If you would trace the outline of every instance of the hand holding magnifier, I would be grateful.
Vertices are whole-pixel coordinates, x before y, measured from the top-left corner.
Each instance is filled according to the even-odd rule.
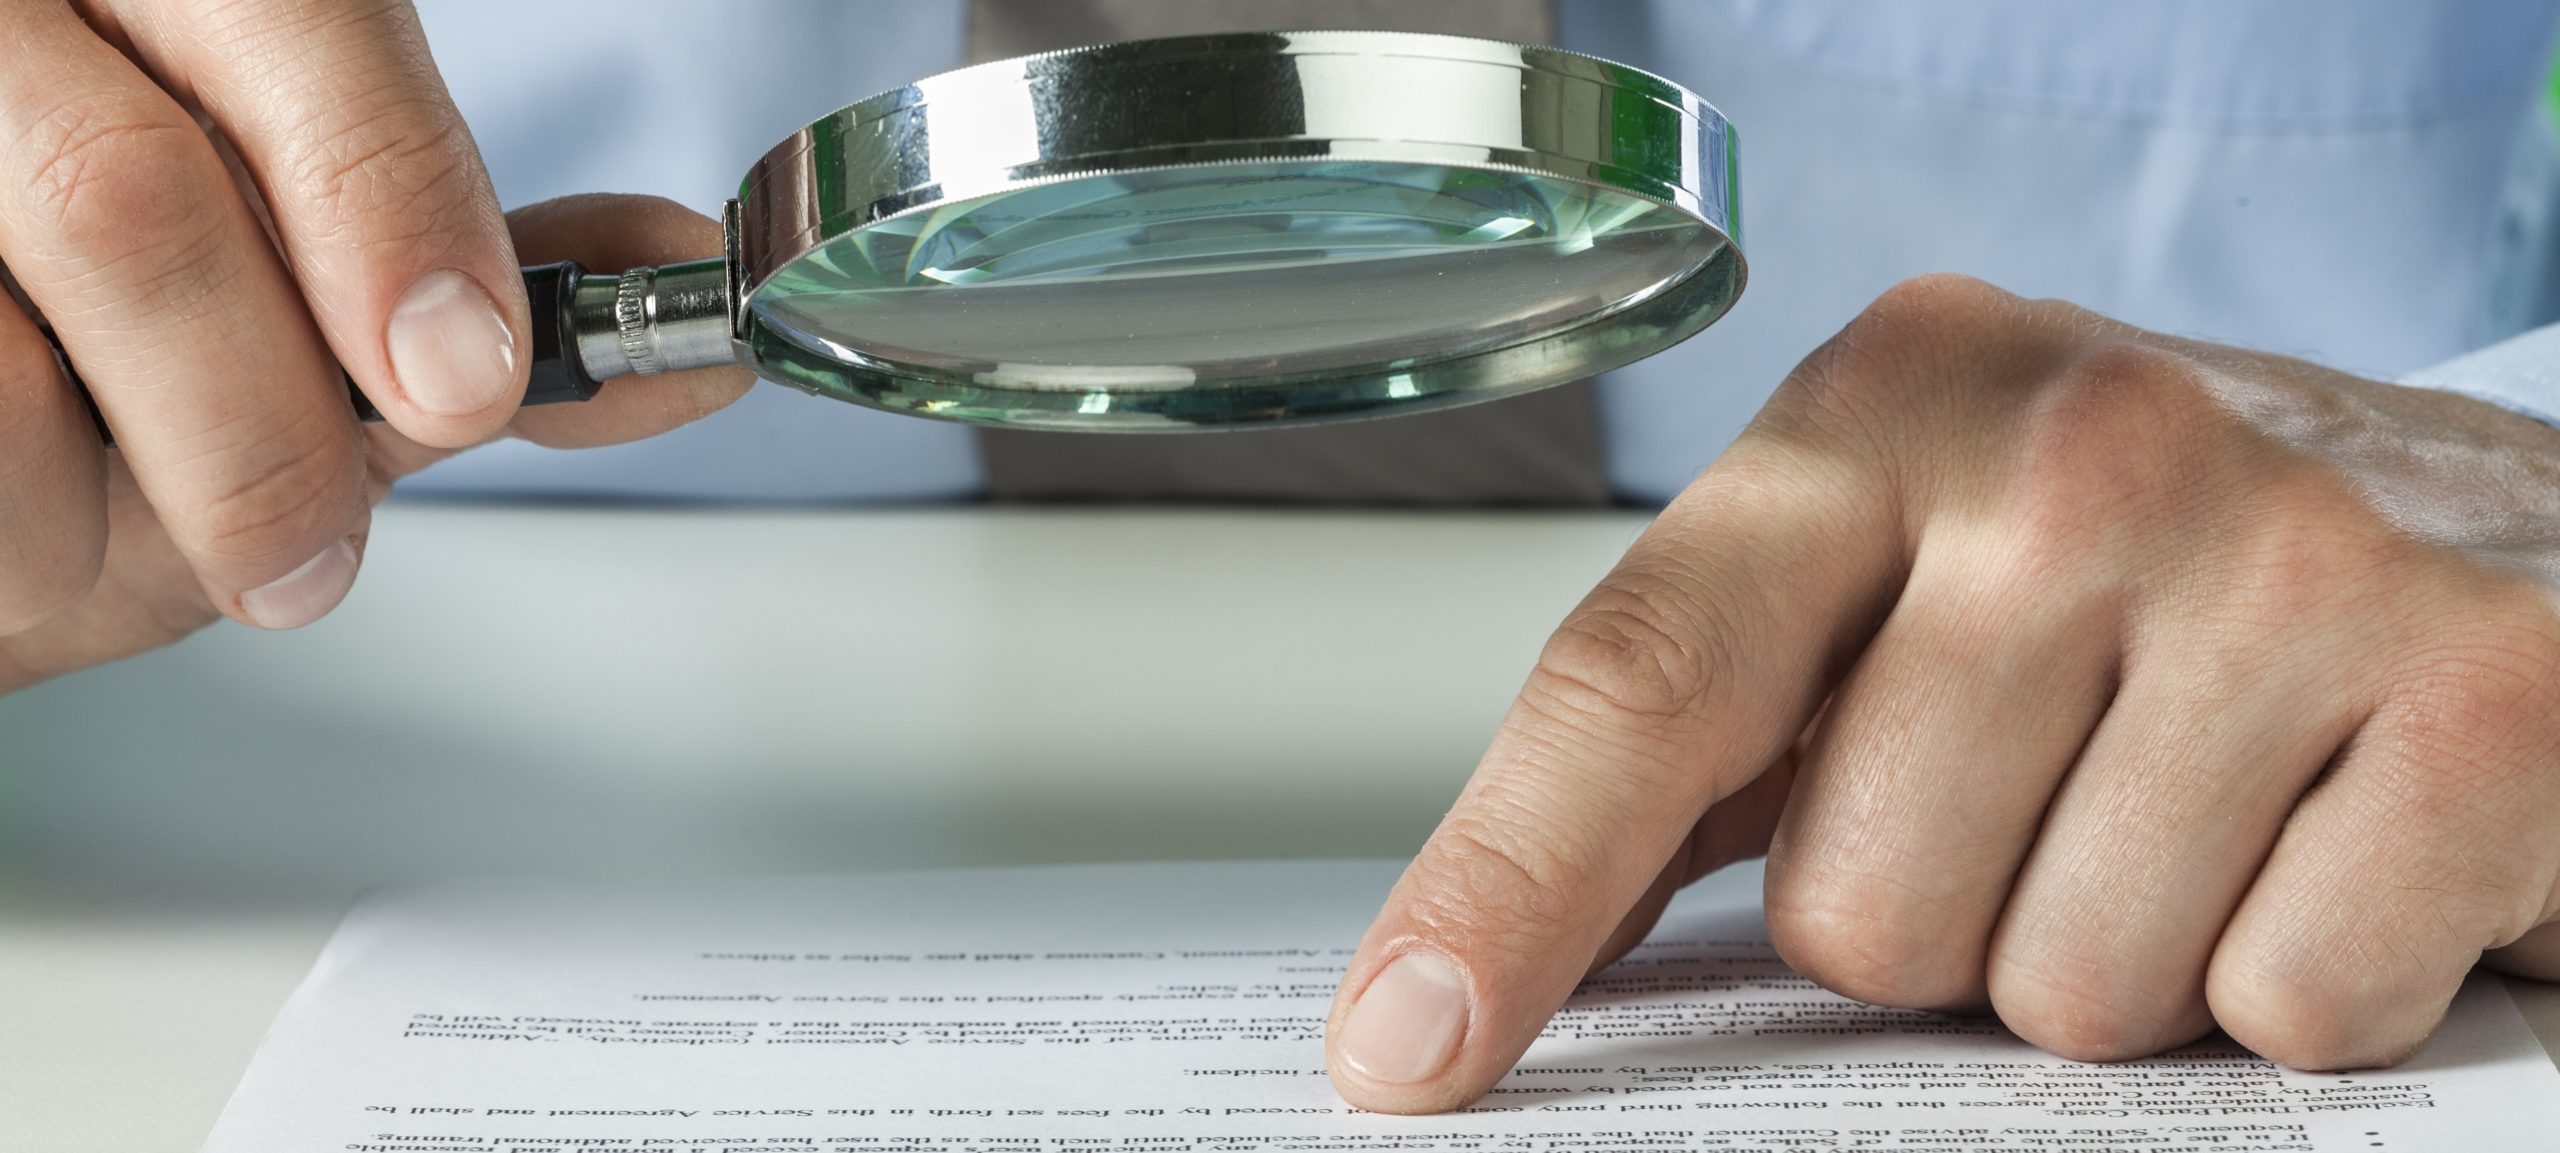
[[[1414,411],[1515,394],[1592,375],[1660,351],[1720,318],[1742,289],[1733,129],[1685,88],[1634,69],[1558,50],[1447,36],[1372,32],[1228,34],[1131,42],[989,63],[939,75],[846,107],[791,135],[755,165],[726,209],[726,256],[599,277],[570,264],[525,269],[538,340],[527,405],[583,400],[611,378],[732,363],[813,393],[894,411],[1009,426],[1130,431],[1300,423]]]

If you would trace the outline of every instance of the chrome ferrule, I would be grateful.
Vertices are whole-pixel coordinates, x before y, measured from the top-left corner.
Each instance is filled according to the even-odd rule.
[[[583,277],[573,297],[576,355],[587,376],[598,382],[629,375],[649,375],[737,363],[731,339],[730,277],[726,260],[715,258]]]

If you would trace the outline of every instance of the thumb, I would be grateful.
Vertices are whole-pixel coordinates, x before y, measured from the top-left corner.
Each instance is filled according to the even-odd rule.
[[[696,259],[721,252],[722,238],[719,222],[663,198],[620,194],[586,194],[537,203],[507,214],[517,253],[530,265],[574,259],[593,272],[617,272],[636,266]],[[740,397],[755,378],[741,367],[721,366],[684,372],[613,379],[588,402],[521,409],[506,428],[510,435],[556,448],[594,447],[635,440],[662,433],[711,414]],[[452,453],[418,445],[385,430],[374,430],[373,459],[388,480],[412,473]]]

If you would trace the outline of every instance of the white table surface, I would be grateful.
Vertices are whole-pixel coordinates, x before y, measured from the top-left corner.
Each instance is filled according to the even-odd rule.
[[[0,1149],[116,1153],[193,1150],[346,900],[369,884],[454,873],[679,875],[1152,858],[1405,855],[1453,796],[1545,634],[1642,527],[1641,516],[994,511],[531,510],[396,504],[382,510],[359,592],[323,625],[280,637],[223,627],[173,650],[0,699]],[[2518,986],[2548,1045],[2560,1049],[2560,989]]]

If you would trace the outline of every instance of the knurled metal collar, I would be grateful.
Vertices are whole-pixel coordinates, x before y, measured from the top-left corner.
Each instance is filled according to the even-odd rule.
[[[645,266],[628,270],[621,274],[616,287],[614,309],[620,347],[633,372],[639,375],[655,375],[664,370],[649,325],[649,298],[655,269]]]

